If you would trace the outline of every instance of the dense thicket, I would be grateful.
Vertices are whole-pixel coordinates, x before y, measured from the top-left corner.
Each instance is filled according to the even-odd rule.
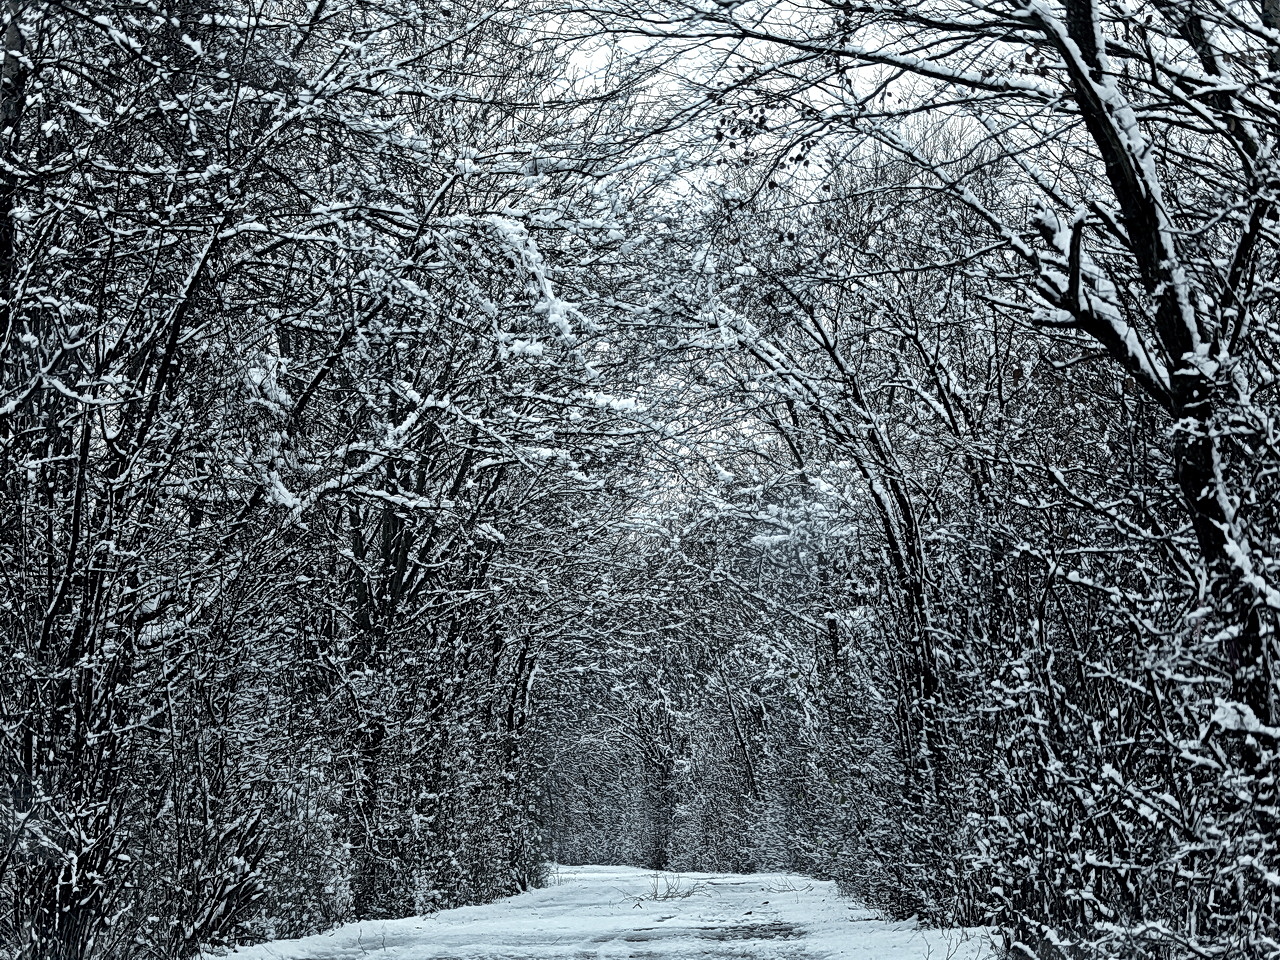
[[[704,143],[717,149],[719,173],[704,180],[689,282],[652,300],[742,404],[744,423],[772,426],[802,485],[791,509],[815,502],[851,515],[834,554],[814,552],[809,571],[836,561],[836,622],[892,684],[891,733],[897,757],[869,780],[849,762],[834,777],[873,795],[857,808],[886,811],[893,830],[860,832],[829,867],[874,900],[941,918],[995,919],[1019,952],[1268,956],[1276,952],[1275,490],[1276,440],[1275,11],[1262,4],[1203,2],[1130,7],[1082,0],[1011,3],[757,4],[645,8],[622,28],[680,52]]]
[[[0,815],[0,955],[18,958],[183,958],[214,945],[483,900],[537,883],[547,858],[691,869],[789,868],[830,877],[894,915],[997,925],[1015,955],[1275,957],[1280,951],[1276,682],[1277,544],[1276,143],[1280,36],[1271,6],[1204,0],[1129,7],[1104,2],[626,5],[421,4],[404,0],[78,6],[6,2],[0,102]]]
[[[321,4],[7,5],[0,241],[4,381],[0,404],[0,621],[4,843],[0,847],[0,950],[23,958],[189,956],[202,943],[312,931],[347,917],[397,915],[505,894],[537,880],[540,868],[523,747],[533,677],[547,625],[526,622],[569,539],[564,499],[588,492],[615,432],[609,409],[590,401],[592,324],[561,298],[551,275],[555,251],[606,239],[614,218],[609,184],[574,190],[544,172],[543,146],[570,150],[599,108],[564,85],[557,108],[538,105],[563,66],[555,43],[535,37],[501,11],[394,3]]]

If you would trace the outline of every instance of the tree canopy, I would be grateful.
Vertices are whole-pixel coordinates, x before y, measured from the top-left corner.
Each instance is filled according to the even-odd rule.
[[[1280,10],[1272,0],[925,0],[679,0],[108,2],[91,5],[6,0],[0,107],[0,958],[19,960],[187,960],[207,949],[492,899],[541,883],[547,861],[811,873],[893,916],[996,928],[1011,957],[1273,957],[1280,953],[1277,632],[1280,609],[1280,318],[1277,307]]]

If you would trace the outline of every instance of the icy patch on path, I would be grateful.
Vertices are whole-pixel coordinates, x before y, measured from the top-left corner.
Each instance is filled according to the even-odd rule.
[[[429,917],[350,924],[317,936],[243,948],[226,955],[229,960],[991,960],[993,952],[980,932],[965,936],[956,931],[919,931],[911,924],[892,924],[836,895],[834,884],[785,874],[724,875],[655,873],[631,867],[558,867],[548,887],[491,904],[440,912]]]

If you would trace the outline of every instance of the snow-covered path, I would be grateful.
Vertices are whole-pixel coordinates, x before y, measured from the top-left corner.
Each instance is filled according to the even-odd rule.
[[[991,960],[992,951],[981,935],[915,930],[913,924],[890,924],[838,897],[833,884],[780,874],[728,875],[659,873],[622,867],[559,867],[548,887],[492,904],[442,912],[428,917],[347,925],[317,936],[244,948],[229,955],[232,960],[703,960]]]

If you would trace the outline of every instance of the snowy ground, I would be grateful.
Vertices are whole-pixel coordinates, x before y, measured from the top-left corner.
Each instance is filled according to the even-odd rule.
[[[739,875],[673,874],[618,867],[562,867],[555,871],[548,887],[488,905],[446,911],[428,917],[347,925],[322,935],[243,948],[228,955],[229,960],[702,960],[991,960],[992,949],[981,934],[916,930],[914,924],[890,924],[838,897],[833,884],[796,876],[773,874]]]

